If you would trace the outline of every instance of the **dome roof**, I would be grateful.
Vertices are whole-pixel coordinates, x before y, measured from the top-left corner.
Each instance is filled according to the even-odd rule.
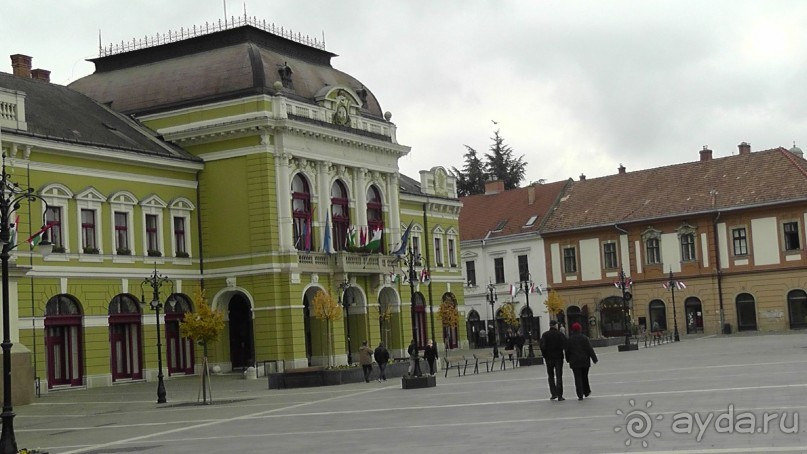
[[[359,94],[364,103],[361,109],[362,115],[383,119],[383,114],[375,96],[355,78],[332,67],[329,61],[335,54],[246,25],[184,40],[92,59],[96,66],[96,72],[72,83],[70,87],[127,114],[144,114],[257,94],[276,94],[280,91],[289,98],[305,102],[316,103],[317,94],[327,87],[346,87]]]

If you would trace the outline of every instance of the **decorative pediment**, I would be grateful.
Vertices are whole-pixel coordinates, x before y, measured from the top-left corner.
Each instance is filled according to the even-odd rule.
[[[114,203],[126,205],[136,205],[137,201],[136,197],[131,193],[127,191],[120,191],[115,193],[111,196],[109,198],[110,203]]]
[[[642,240],[646,242],[647,240],[654,239],[661,239],[662,232],[659,230],[655,229],[651,226],[649,226],[641,233]]]
[[[315,97],[316,102],[330,112],[330,117],[333,123],[342,126],[351,126],[351,117],[358,115],[358,111],[364,102],[361,97],[351,88],[340,86],[326,86],[317,93]]]
[[[65,186],[61,184],[50,184],[44,188],[40,191],[40,195],[44,197],[49,197],[62,198],[64,199],[73,197],[73,193]]]
[[[465,250],[463,250],[461,254],[461,258],[464,259],[474,259],[480,256],[476,253],[471,251]]]
[[[93,187],[89,187],[74,196],[76,200],[78,200],[91,202],[102,203],[108,199],[106,197]]]
[[[166,202],[161,199],[160,197],[155,194],[152,194],[144,199],[140,202],[140,206],[145,207],[149,207],[163,209],[167,206]]]
[[[683,222],[681,226],[679,226],[676,230],[679,236],[694,234],[696,231],[696,227],[691,226],[687,222]]]
[[[191,211],[195,209],[194,204],[188,199],[184,197],[179,197],[171,201],[170,208],[176,210]]]

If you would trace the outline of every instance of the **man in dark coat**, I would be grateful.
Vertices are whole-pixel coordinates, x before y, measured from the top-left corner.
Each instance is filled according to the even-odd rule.
[[[563,370],[564,351],[566,347],[566,337],[558,331],[557,326],[558,322],[555,320],[550,320],[550,330],[543,333],[540,340],[539,346],[546,365],[549,385],[551,395],[550,400],[564,401],[563,392],[562,374]]]
[[[588,397],[591,393],[588,377],[591,361],[595,364],[599,361],[588,338],[581,332],[583,327],[578,323],[573,323],[571,327],[572,334],[566,342],[566,358],[572,369],[574,375],[576,392],[579,400],[583,400],[584,396]]]
[[[386,381],[385,369],[390,357],[389,353],[385,346],[382,341],[374,351],[374,358],[379,367],[379,376],[378,381]]]

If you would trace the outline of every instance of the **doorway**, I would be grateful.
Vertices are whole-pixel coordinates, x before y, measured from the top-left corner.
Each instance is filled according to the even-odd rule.
[[[699,333],[703,333],[703,320],[702,303],[697,297],[690,297],[685,300],[685,318],[687,326],[687,334]]]
[[[241,294],[236,294],[230,300],[228,307],[229,333],[230,349],[230,358],[233,370],[243,370],[254,364],[254,353],[251,306],[248,300]]]

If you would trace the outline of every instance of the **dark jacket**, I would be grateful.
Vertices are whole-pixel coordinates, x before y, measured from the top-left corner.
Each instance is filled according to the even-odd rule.
[[[555,328],[549,328],[551,329],[543,333],[539,344],[543,357],[550,360],[563,360],[567,341],[565,336]]]
[[[389,360],[390,356],[388,350],[384,347],[378,346],[374,351],[374,358],[377,364],[387,364]]]
[[[595,364],[599,361],[588,338],[584,335],[580,333],[573,333],[566,342],[566,356],[571,368],[582,368],[591,366],[591,359]]]
[[[410,343],[409,347],[408,347],[407,351],[410,356],[410,359],[413,359],[418,355],[417,350],[417,349],[414,343]]]
[[[432,345],[431,347],[427,344],[425,348],[424,349],[424,358],[428,360],[432,361],[437,358],[438,358],[438,352],[436,346]]]

